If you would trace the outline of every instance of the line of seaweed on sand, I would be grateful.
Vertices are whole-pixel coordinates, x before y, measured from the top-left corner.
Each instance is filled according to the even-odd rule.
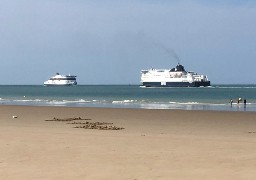
[[[79,118],[59,118],[53,117],[55,118],[48,120],[44,120],[47,121],[64,122],[69,122],[65,124],[67,124],[78,125],[72,128],[76,128],[90,129],[105,130],[121,130],[125,128],[121,127],[118,127],[113,125],[113,123],[103,122],[88,122],[88,120],[92,120],[92,119],[77,117]],[[81,121],[85,121],[86,122],[81,122]]]
[[[44,120],[47,121],[59,121],[63,122],[64,120],[64,122],[73,121],[80,120],[78,121],[83,120],[90,120],[92,119],[77,117],[79,118],[73,117],[75,118],[59,118],[53,117],[55,118],[48,120]]]

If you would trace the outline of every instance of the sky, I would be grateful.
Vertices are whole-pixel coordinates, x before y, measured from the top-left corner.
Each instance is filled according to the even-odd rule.
[[[158,68],[173,68],[178,64],[177,57],[186,70],[192,71],[207,75],[213,84],[256,84],[256,1],[251,0],[228,0],[224,1],[218,0],[135,0],[13,0],[0,0],[0,41],[1,85],[40,85],[56,73],[77,75],[78,84],[90,85],[107,84],[140,84],[140,73],[141,69]]]

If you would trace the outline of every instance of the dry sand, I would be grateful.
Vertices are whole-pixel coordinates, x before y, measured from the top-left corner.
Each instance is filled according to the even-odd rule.
[[[20,180],[37,179],[82,179],[139,180],[152,179],[156,180],[175,179],[256,179],[256,112],[229,112],[207,111],[159,110],[90,108],[44,107],[16,106],[7,106],[1,105],[0,110],[0,179],[16,179]],[[104,130],[72,128],[76,125],[55,121],[44,121],[55,118],[69,118],[74,117],[89,118],[91,122],[106,122],[126,129],[120,130]]]

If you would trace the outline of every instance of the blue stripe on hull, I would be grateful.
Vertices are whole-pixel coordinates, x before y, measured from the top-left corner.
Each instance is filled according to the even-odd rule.
[[[210,81],[206,81],[208,82],[195,82],[191,83],[187,82],[166,82],[166,85],[161,85],[161,82],[144,82],[143,81],[142,86],[149,87],[195,87],[206,86],[210,86]]]

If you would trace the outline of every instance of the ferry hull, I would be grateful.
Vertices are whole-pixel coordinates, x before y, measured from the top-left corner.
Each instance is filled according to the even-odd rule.
[[[44,84],[44,86],[76,86],[78,84]]]
[[[158,82],[143,82],[142,85],[144,87],[205,87],[210,86],[210,81],[206,81],[204,82],[191,82],[193,83],[185,82],[168,82],[164,83]]]

